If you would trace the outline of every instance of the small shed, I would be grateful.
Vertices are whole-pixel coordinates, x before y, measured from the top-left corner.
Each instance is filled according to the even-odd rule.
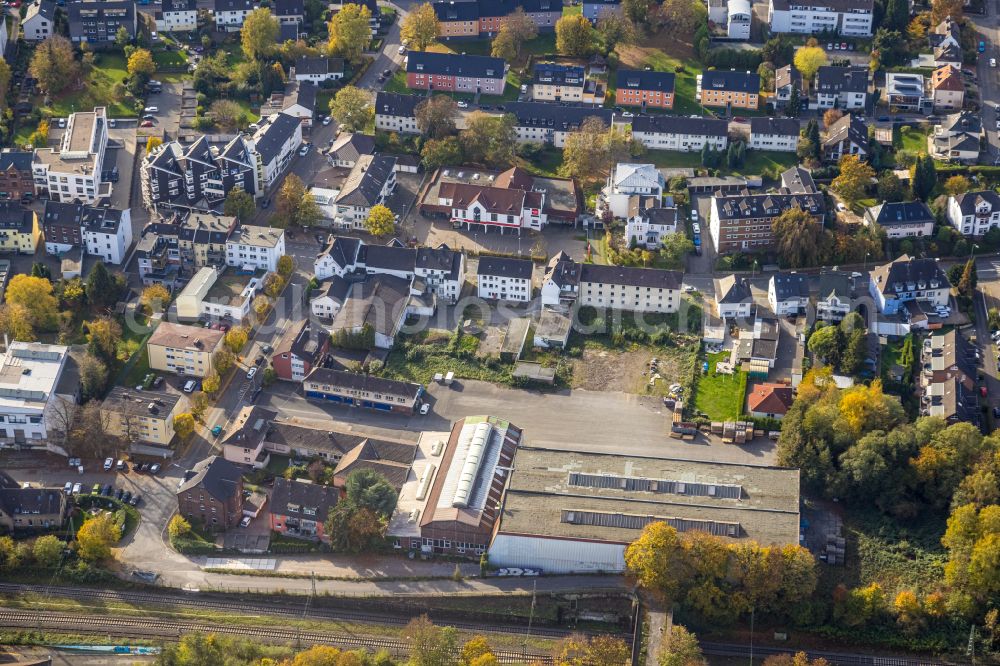
[[[571,317],[550,309],[544,309],[535,328],[532,344],[537,347],[564,349],[567,343],[572,325]]]

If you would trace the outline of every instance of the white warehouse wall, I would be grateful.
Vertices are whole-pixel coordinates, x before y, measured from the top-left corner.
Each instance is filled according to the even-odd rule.
[[[606,572],[622,572],[625,568],[624,556],[625,544],[604,543],[504,534],[500,533],[496,536],[489,550],[489,562],[492,567],[538,568],[547,573]]]

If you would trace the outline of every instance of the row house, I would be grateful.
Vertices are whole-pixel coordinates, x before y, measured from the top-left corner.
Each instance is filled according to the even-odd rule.
[[[933,71],[930,81],[931,100],[934,112],[950,112],[963,109],[964,103],[965,85],[960,69],[954,65],[946,64]]]
[[[918,200],[910,202],[885,202],[865,209],[864,222],[866,226],[876,225],[885,230],[887,237],[891,239],[932,236],[934,232],[935,216],[924,202]]]
[[[519,142],[544,143],[559,148],[564,147],[567,135],[578,130],[582,123],[589,118],[598,118],[609,127],[615,121],[614,110],[597,107],[552,105],[540,102],[514,102],[506,104],[505,112],[514,116],[516,137]]]
[[[583,102],[586,75],[585,68],[577,65],[563,65],[554,63],[544,62],[535,65],[531,86],[532,101],[561,102]]]
[[[717,195],[712,198],[710,218],[711,235],[717,253],[722,254],[737,251],[754,251],[773,247],[774,239],[772,228],[773,221],[787,210],[796,207],[808,213],[815,223],[822,226],[825,213],[825,207],[822,193],[808,194],[764,194],[723,196]]]
[[[866,104],[869,86],[869,71],[867,67],[855,66],[822,66],[817,70],[815,92],[815,108],[821,109],[836,108],[843,110],[864,109]]]
[[[466,37],[493,36],[500,30],[507,16],[520,8],[534,22],[540,33],[554,32],[556,22],[562,17],[563,0],[438,0],[432,4],[439,22],[439,37],[446,39]]]
[[[380,91],[376,94],[375,107],[375,126],[377,130],[407,134],[419,134],[420,130],[417,125],[415,112],[416,106],[427,98],[421,95],[402,94]]]
[[[768,151],[796,152],[800,135],[800,121],[796,118],[762,117],[752,117],[750,121],[750,139],[747,148]]]
[[[755,110],[759,107],[760,87],[760,76],[755,73],[730,70],[704,70],[697,78],[696,98],[704,106]]]
[[[252,145],[242,133],[220,147],[212,144],[203,136],[187,147],[174,140],[156,148],[144,157],[139,168],[140,188],[145,208],[156,211],[161,208],[182,210],[193,209],[209,210],[217,208],[231,189],[238,188],[254,196],[259,196],[257,162]]]
[[[873,33],[874,0],[807,0],[802,4],[795,4],[787,0],[768,0],[768,22],[772,33],[824,34],[836,34],[851,37],[870,37]]]
[[[45,201],[42,219],[46,253],[59,256],[80,247],[85,254],[96,257],[105,263],[118,265],[122,264],[132,243],[132,226],[130,208],[122,210],[103,206],[97,207],[74,203]]]
[[[671,72],[660,72],[649,70],[640,70],[618,69],[616,76],[616,104],[622,106],[638,106],[642,108],[667,109],[673,109],[675,89],[675,74]]]
[[[979,427],[981,417],[977,377],[977,350],[956,328],[945,332],[937,332],[930,336],[922,350],[920,381],[920,416],[940,417],[949,423],[966,422]]]
[[[507,66],[501,58],[420,51],[412,51],[408,53],[406,69],[407,87],[411,89],[447,92],[461,92],[473,94],[502,95],[504,91]]]
[[[0,251],[28,255],[34,254],[42,237],[42,233],[36,213],[18,202],[14,201],[0,201]]]
[[[189,32],[197,30],[198,7],[197,0],[162,0],[161,8],[153,14],[157,32]]]
[[[393,155],[360,155],[333,202],[335,212],[334,225],[341,229],[353,229],[360,230],[365,228],[365,223],[373,207],[377,205],[384,205],[395,189],[396,184],[395,169],[396,159]]]
[[[69,117],[66,130],[63,134],[58,147],[36,149],[32,161],[32,170],[36,192],[45,192],[53,201],[78,201],[84,203],[95,203],[99,198],[111,196],[112,187],[111,182],[102,182],[104,162],[108,141],[108,121],[105,107],[96,107],[93,111],[72,113]],[[87,3],[74,3],[80,5]]]
[[[692,116],[640,115],[632,119],[632,138],[651,150],[669,150],[683,152],[699,152],[707,145],[714,150],[725,150],[728,145],[728,124],[725,120]]]
[[[33,153],[29,151],[21,151],[6,149],[0,152],[0,201],[6,200],[27,202],[33,198],[35,189],[32,167]]]
[[[533,264],[532,260],[515,258],[483,256],[479,258],[477,273],[477,293],[480,298],[491,300],[498,300],[516,302],[529,302],[532,297],[532,284]]]
[[[946,211],[946,219],[958,232],[966,236],[979,237],[984,235],[991,229],[1000,227],[1000,194],[992,190],[982,190],[949,196]]]
[[[70,39],[75,44],[87,44],[92,48],[106,48],[114,45],[119,30],[124,28],[133,41],[138,35],[137,9],[134,0],[83,0],[69,3],[67,8]]]

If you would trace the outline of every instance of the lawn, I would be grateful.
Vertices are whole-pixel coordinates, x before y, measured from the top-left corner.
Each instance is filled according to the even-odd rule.
[[[914,126],[905,125],[894,129],[893,144],[897,151],[910,153],[915,155],[927,152],[927,138],[930,131],[930,127]]]
[[[133,117],[137,115],[132,98],[128,96],[123,97],[114,94],[113,89],[117,83],[123,82],[127,77],[125,55],[114,53],[95,54],[95,65],[82,88],[70,92],[54,100],[50,107],[53,114],[58,117],[66,116],[76,111],[90,111],[96,106],[106,106],[110,117]]]
[[[153,58],[157,67],[170,67],[174,68],[183,67],[187,67],[188,59],[184,52],[179,50],[169,50],[161,49],[153,52]]]
[[[718,361],[728,361],[729,354],[725,352],[707,355],[705,359],[709,365],[707,373],[699,376],[695,391],[694,405],[697,410],[705,414],[712,420],[733,420],[742,415],[747,381],[747,373],[737,370],[733,375],[719,374],[714,371]]]

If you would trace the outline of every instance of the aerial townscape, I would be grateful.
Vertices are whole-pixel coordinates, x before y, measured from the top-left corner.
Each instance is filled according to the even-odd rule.
[[[944,666],[1000,664],[1000,5],[993,0],[206,0],[2,0],[0,58],[0,664],[201,666]]]

